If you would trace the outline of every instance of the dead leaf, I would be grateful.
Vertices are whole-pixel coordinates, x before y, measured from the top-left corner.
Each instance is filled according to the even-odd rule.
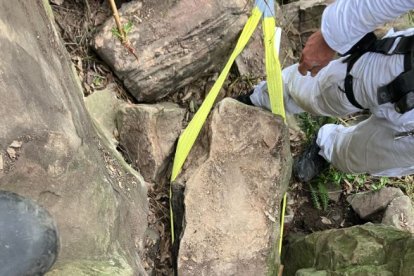
[[[14,149],[10,147],[8,149],[7,147],[7,152],[10,158],[14,160],[15,158],[16,160],[16,153],[15,149]]]
[[[400,213],[400,226],[404,228],[408,226],[408,224],[406,219],[404,215],[404,213]]]
[[[345,218],[340,224],[341,227],[344,227],[345,225]]]
[[[76,69],[78,69],[80,71],[84,70],[83,69],[82,65],[82,61],[81,57],[77,56],[75,56],[71,58],[73,63],[75,64]]]
[[[348,180],[344,179],[345,185],[344,189],[345,193],[345,194],[349,194],[353,191],[353,187],[351,183]]]
[[[117,128],[116,127],[113,131],[113,135],[115,138],[115,139],[119,140],[120,136],[119,138],[119,132]]]
[[[188,92],[181,100],[183,102],[187,101],[192,95],[193,94],[192,91]]]
[[[59,6],[63,4],[64,0],[50,0],[50,2],[56,5],[60,5]]]
[[[22,146],[22,142],[20,141],[14,140],[16,141],[13,141],[11,145],[8,147],[15,148],[20,148]]]
[[[325,217],[321,216],[321,220],[323,224],[329,225],[333,225],[332,224],[331,220]]]
[[[298,131],[292,130],[294,129],[289,129],[290,139],[290,141],[297,142],[302,141],[303,138],[302,137],[301,133]]]
[[[90,95],[92,91],[91,87],[86,83],[84,81],[83,85],[86,92],[85,94],[88,95]]]
[[[270,213],[266,211],[264,212],[265,214],[268,218],[270,220],[275,223],[276,221],[275,217],[270,214]]]
[[[288,48],[290,49],[287,49],[285,53],[287,54],[285,55],[291,59],[295,59],[295,56],[292,50],[293,49]],[[294,34],[300,35],[298,31],[295,29],[295,30],[291,32]]]

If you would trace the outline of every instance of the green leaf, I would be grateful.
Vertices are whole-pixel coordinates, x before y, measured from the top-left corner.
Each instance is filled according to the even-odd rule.
[[[111,30],[112,33],[116,38],[121,39],[122,37],[122,36],[119,31],[116,27],[113,27]]]
[[[133,25],[132,21],[128,21],[128,23],[126,23],[123,27],[123,29],[126,36],[132,29],[133,27]]]

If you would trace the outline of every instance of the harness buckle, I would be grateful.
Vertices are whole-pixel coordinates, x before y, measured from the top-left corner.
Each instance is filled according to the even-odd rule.
[[[413,137],[414,135],[414,129],[410,131],[396,133],[394,136],[394,140],[399,140],[406,137]]]
[[[399,99],[394,105],[395,109],[398,113],[403,114],[413,109],[414,109],[414,91],[410,91]]]
[[[402,73],[390,83],[381,87],[377,91],[377,100],[379,105],[390,102],[394,104],[395,109],[398,113],[402,114],[411,110],[414,108],[414,70],[412,69]]]
[[[386,85],[379,88],[378,87],[377,96],[377,100],[379,105],[389,102],[390,102],[393,100],[392,93],[390,93],[388,84]]]

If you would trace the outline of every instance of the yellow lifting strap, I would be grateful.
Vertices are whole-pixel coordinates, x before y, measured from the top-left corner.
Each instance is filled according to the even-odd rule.
[[[283,102],[283,88],[281,68],[278,56],[275,49],[275,37],[274,0],[256,0],[252,13],[244,27],[234,50],[224,68],[202,104],[187,127],[180,136],[177,145],[172,171],[171,182],[175,180],[180,172],[183,165],[200,132],[201,129],[207,118],[229,72],[231,67],[238,55],[242,52],[256,28],[261,18],[263,17],[263,21],[262,25],[264,34],[267,82],[272,112],[285,118],[285,114]],[[170,185],[170,207],[171,227],[172,241],[174,244],[174,216],[171,204],[172,194],[172,189]],[[283,231],[284,210],[282,216],[279,248],[279,255],[281,252],[281,246]],[[284,197],[283,207],[286,203],[286,194]]]

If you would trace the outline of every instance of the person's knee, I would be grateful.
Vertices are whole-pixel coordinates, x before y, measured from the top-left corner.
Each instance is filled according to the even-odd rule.
[[[344,127],[343,125],[331,124],[326,124],[321,127],[318,133],[317,139],[317,143],[321,149],[320,154],[336,168],[341,171],[346,173],[350,173],[355,172],[355,168],[352,167],[358,167],[350,158],[348,153],[349,145],[352,134],[354,127]]]

